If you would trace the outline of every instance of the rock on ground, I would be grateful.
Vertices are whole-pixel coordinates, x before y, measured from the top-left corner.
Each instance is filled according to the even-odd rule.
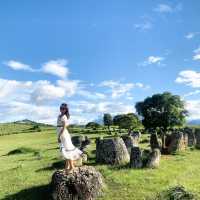
[[[196,144],[196,148],[200,149],[200,129],[198,128],[196,128],[195,131]]]
[[[157,133],[151,133],[150,140],[150,145],[152,150],[157,148],[160,149],[161,149],[162,144],[161,143],[158,138],[158,137]]]
[[[158,168],[160,164],[160,162],[161,154],[159,149],[153,149],[149,156],[146,167],[149,168]]]
[[[123,140],[128,150],[129,154],[131,154],[131,148],[135,146],[138,146],[139,141],[138,140],[138,139],[130,135],[124,135],[120,137],[123,139]]]
[[[186,132],[188,136],[188,146],[190,147],[195,145],[196,143],[195,134],[193,129],[188,127],[185,127],[184,130],[185,134]]]
[[[102,193],[103,185],[104,187],[103,180],[101,173],[97,171],[94,167],[90,166],[81,166],[83,167],[78,167],[76,168],[70,173],[66,175],[64,174],[64,170],[59,170],[54,173],[52,177],[51,186],[51,192],[53,200],[93,200]]]
[[[130,163],[130,167],[133,168],[142,168],[142,153],[139,147],[132,147],[131,150]]]
[[[175,131],[171,134],[170,139],[171,141],[168,147],[168,153],[171,153],[169,154],[176,152],[185,150],[187,147],[187,143],[186,138],[182,132],[178,131]]]
[[[124,142],[121,137],[114,137],[116,138],[111,138],[103,139],[97,138],[96,143],[96,162],[100,163],[116,165],[120,164],[119,165],[128,163],[130,161],[130,157],[128,151]]]

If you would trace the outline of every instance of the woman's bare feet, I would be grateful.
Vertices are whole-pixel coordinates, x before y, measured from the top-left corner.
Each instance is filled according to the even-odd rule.
[[[68,168],[70,169],[65,169],[65,175],[70,174],[73,170],[75,168]]]
[[[72,172],[73,170],[74,168],[75,170],[75,161],[71,160],[67,160],[65,167],[65,173],[66,175]]]

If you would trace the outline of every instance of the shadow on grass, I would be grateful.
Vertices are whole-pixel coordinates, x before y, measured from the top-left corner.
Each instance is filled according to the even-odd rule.
[[[131,169],[129,163],[125,164],[117,165],[108,165],[108,168],[112,170],[118,170],[127,169]]]
[[[34,153],[34,155],[36,155],[40,153],[38,150],[26,147],[20,147],[18,148],[10,151],[6,154],[0,156],[6,156],[15,155],[29,153]]]
[[[30,188],[25,189],[18,192],[14,194],[11,194],[7,195],[2,199],[0,200],[52,200],[50,193],[51,190],[50,185],[40,185],[42,186],[37,186]]]
[[[65,168],[64,167],[64,161],[62,160],[60,161],[59,161],[52,163],[52,165],[47,167],[36,170],[35,172],[39,172],[49,170],[53,170],[57,169],[56,170]]]

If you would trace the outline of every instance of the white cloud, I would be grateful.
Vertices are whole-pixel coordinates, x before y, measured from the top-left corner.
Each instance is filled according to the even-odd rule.
[[[48,81],[39,81],[35,83],[34,89],[32,93],[31,94],[31,100],[37,104],[45,103],[50,100],[56,100],[64,97],[65,96],[65,92],[64,88],[56,86],[52,84]]]
[[[54,84],[47,80],[29,81],[18,81],[14,80],[0,79],[0,111],[1,109],[0,118],[1,122],[18,120],[26,118],[36,121],[48,123],[55,123],[59,110],[59,104],[64,101],[67,101],[70,109],[71,118],[70,123],[85,123],[93,120],[107,111],[113,115],[121,113],[135,112],[134,103],[126,102],[127,99],[132,100],[132,95],[131,90],[134,88],[146,88],[148,87],[141,83],[123,83],[116,81],[105,81],[95,86],[108,87],[108,91],[110,95],[110,101],[108,93],[95,91],[95,92],[86,90],[86,89],[80,80],[57,80]],[[77,99],[73,100],[69,98],[75,95],[78,95],[86,99],[81,101]],[[122,97],[124,98],[117,101],[118,97]]]
[[[193,56],[193,60],[200,60],[200,47],[194,50],[195,55]]]
[[[113,94],[111,94],[112,98],[118,98],[122,96],[123,95],[124,95],[129,91],[134,88],[135,85],[132,83],[121,83],[116,81],[110,80],[108,81],[102,81],[104,82],[100,83],[100,86],[104,87],[108,87],[112,90],[109,91]]]
[[[199,88],[200,86],[200,73],[195,71],[189,70],[184,70],[186,71],[181,71],[175,81],[177,83],[185,84],[194,88]]]
[[[197,90],[190,92],[184,95],[184,98],[187,97],[195,95],[200,94],[200,90]]]
[[[65,66],[68,64],[68,61],[64,59],[59,59],[55,60],[51,60],[47,62],[42,65],[42,69],[41,70],[45,73],[47,73],[58,76],[58,77],[65,78],[67,77],[69,73],[69,69]]]
[[[196,54],[198,55],[193,56],[193,60],[200,60],[200,54]]]
[[[68,87],[64,87],[67,85],[62,85],[62,80],[58,81],[55,85],[50,82],[45,80],[34,81],[36,82],[30,81],[18,81],[14,80],[0,79],[0,111],[1,109],[0,118],[1,122],[18,120],[26,118],[37,121],[49,123],[54,123],[56,119],[57,115],[59,111],[59,104],[65,97],[69,97],[76,94],[76,90],[78,86],[72,88],[69,86],[73,81],[68,80]],[[75,81],[77,85],[80,82]],[[55,107],[56,103],[58,105]]]
[[[173,12],[173,11],[172,7],[166,4],[161,4],[157,5],[157,6],[154,10],[154,11],[162,13],[169,13]]]
[[[19,99],[24,100],[22,99],[27,99],[27,94],[30,93],[30,89],[31,89],[33,83],[31,81],[27,81],[23,82],[23,81],[10,80],[4,79],[0,79],[0,100],[4,99],[5,101],[9,99],[9,100],[14,99]]]
[[[130,99],[129,96],[130,98],[130,94],[129,92],[134,88],[142,88],[146,89],[150,87],[148,86],[143,85],[145,84],[139,83],[122,83],[118,81],[108,80],[109,81],[104,81],[99,84],[100,87],[107,87],[111,89],[107,91],[110,93],[111,93],[111,97],[114,99],[124,96],[122,97],[126,97]]]
[[[43,64],[41,68],[36,70],[37,69],[30,68],[32,67],[28,65],[18,61],[12,60],[10,60],[2,63],[4,64],[11,68],[15,70],[24,70],[32,72],[42,72],[53,75],[57,76],[61,78],[67,78],[67,77],[69,74],[69,70],[67,66],[68,62],[66,59],[59,59],[55,60],[51,60]]]
[[[37,104],[41,104],[46,103],[50,101],[57,100],[61,99],[65,97],[71,97],[76,94],[77,94],[79,87],[79,80],[66,80],[68,81],[61,80],[57,80],[56,84],[53,84],[48,81],[44,80],[40,81],[38,81],[34,83],[33,91],[31,94],[31,100]]]
[[[31,101],[32,103],[41,104],[54,100],[58,100],[64,97],[70,97],[76,94],[79,88],[79,82],[81,81],[75,80],[66,80],[68,81],[58,80],[55,85],[48,81],[44,80],[34,81],[36,82],[28,81],[18,81],[14,80],[0,79],[0,91],[1,89],[0,97],[0,101],[4,100],[5,101],[9,99],[9,100],[22,101]]]
[[[139,30],[144,31],[151,29],[153,26],[152,22],[149,21],[145,21],[141,23],[134,24],[134,27]]]
[[[71,112],[75,114],[73,115],[76,115],[80,113],[84,113],[84,116],[89,119],[90,119],[93,117],[94,120],[97,116],[102,115],[104,114],[102,113],[109,113],[113,115],[124,113],[135,112],[135,108],[133,104],[130,104],[118,101],[117,102],[113,101],[104,101],[98,102],[82,101],[73,101],[68,103],[71,105]]]
[[[185,37],[187,39],[191,39],[200,34],[200,32],[192,32],[188,33]]]
[[[155,12],[164,13],[170,13],[177,12],[182,10],[182,4],[180,3],[175,6],[173,6],[173,7],[167,4],[159,4],[153,9]]]
[[[159,65],[165,65],[161,62],[165,59],[164,57],[156,56],[149,56],[148,59],[147,57],[145,61],[138,64],[140,66],[145,66],[154,64]]]
[[[200,100],[188,100],[190,101],[186,101],[186,109],[188,110],[189,114],[189,115],[188,119],[191,120],[200,119]]]
[[[57,85],[65,90],[66,96],[69,97],[75,95],[80,88],[81,87],[80,84],[80,80],[57,80]]]
[[[163,57],[153,56],[149,56],[148,58],[148,62],[149,64],[160,63],[160,61],[164,60],[164,58]]]
[[[200,47],[198,47],[198,48],[194,50],[195,55],[196,54],[200,54]]]
[[[2,63],[4,64],[11,68],[15,70],[21,70],[34,71],[34,69],[32,69],[29,65],[22,63],[18,61],[12,60],[7,61]]]
[[[92,92],[85,90],[79,90],[77,93],[82,96],[88,99],[94,100],[105,99],[106,97],[106,95],[102,93],[96,92]]]
[[[11,101],[13,102],[5,102],[0,104],[0,110],[4,112],[0,114],[0,121],[3,122],[21,120],[27,118],[31,120],[37,121],[40,122],[51,123],[51,124],[55,123],[59,110],[57,107],[51,106],[40,106],[28,103],[26,103],[15,101]],[[5,114],[6,112],[6,116]]]

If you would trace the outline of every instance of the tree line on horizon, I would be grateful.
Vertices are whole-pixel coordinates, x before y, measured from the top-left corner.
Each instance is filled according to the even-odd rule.
[[[161,94],[155,94],[150,97],[145,98],[144,101],[137,102],[135,106],[137,114],[134,113],[120,114],[113,116],[109,113],[104,113],[103,120],[103,124],[108,128],[108,132],[111,133],[110,127],[113,125],[117,126],[121,129],[135,130],[142,129],[148,130],[153,128],[154,129],[161,129],[165,131],[170,128],[179,127],[183,127],[186,122],[186,117],[188,116],[188,112],[185,108],[185,102],[181,99],[179,95],[174,95],[169,92],[165,92]],[[93,122],[89,122],[85,127],[96,127],[96,128],[100,127],[100,124]]]

